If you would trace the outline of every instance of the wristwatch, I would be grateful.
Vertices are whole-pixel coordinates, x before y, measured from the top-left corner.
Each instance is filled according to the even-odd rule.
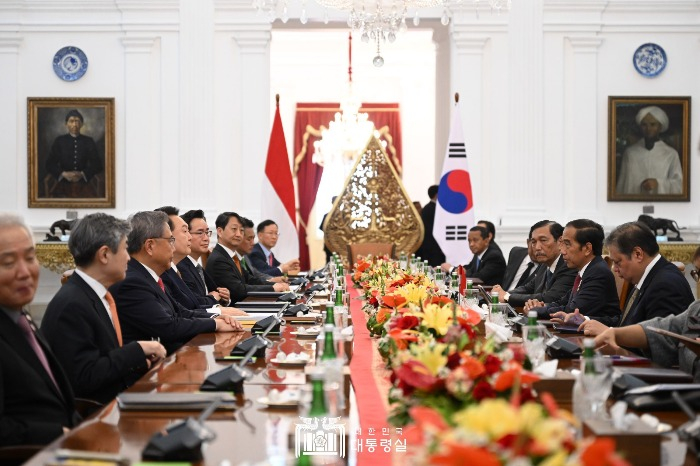
[[[503,299],[505,300],[503,301],[507,303],[509,299],[510,295],[510,293],[508,292],[506,292]]]
[[[211,314],[209,318],[214,319],[220,316],[220,314],[216,313],[212,314]]]

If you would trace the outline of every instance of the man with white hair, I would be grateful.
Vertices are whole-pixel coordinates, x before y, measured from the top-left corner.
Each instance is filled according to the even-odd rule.
[[[683,173],[678,152],[659,138],[669,128],[669,120],[667,114],[660,108],[656,106],[648,106],[640,110],[637,114],[635,120],[640,127],[643,137],[626,149],[623,156],[615,192],[622,194],[680,194],[682,190]]]

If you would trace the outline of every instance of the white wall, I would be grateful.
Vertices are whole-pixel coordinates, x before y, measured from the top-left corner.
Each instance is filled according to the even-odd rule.
[[[250,9],[249,0],[27,0],[0,4],[0,102],[6,111],[0,114],[0,139],[4,169],[0,173],[0,209],[21,212],[40,230],[65,214],[63,209],[27,209],[26,98],[72,96],[116,98],[116,146],[117,204],[112,213],[118,216],[168,203],[187,209],[202,206],[210,216],[226,208],[257,219],[257,201],[274,106],[273,94],[280,92],[285,129],[292,134],[294,102],[333,100],[345,89],[346,27],[340,22],[303,29],[296,20],[272,25]],[[516,0],[510,13],[493,14],[483,8],[477,17],[470,4],[459,10],[449,28],[433,31],[434,23],[424,21],[419,29],[384,47],[386,66],[377,70],[368,63],[375,52],[356,40],[354,63],[356,90],[365,101],[395,101],[401,103],[404,134],[405,183],[412,198],[425,202],[425,188],[439,177],[455,91],[461,94],[461,109],[473,177],[477,216],[492,219],[518,239],[531,223],[544,217],[565,221],[587,215],[610,227],[639,216],[642,203],[609,203],[606,199],[607,173],[607,98],[611,95],[690,95],[697,116],[700,67],[700,7],[696,0]],[[682,226],[700,226],[698,179],[698,124],[691,126],[691,203],[654,203],[656,216],[675,218]],[[52,73],[51,60],[56,51],[69,44],[83,48],[91,62],[87,74],[76,83],[64,83]],[[657,79],[641,78],[632,67],[632,52],[644,42],[655,42],[666,48],[668,67]],[[312,77],[297,72],[314,66]]]

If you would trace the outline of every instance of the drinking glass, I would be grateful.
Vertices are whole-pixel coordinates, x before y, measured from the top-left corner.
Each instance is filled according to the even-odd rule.
[[[437,269],[435,273],[435,278],[434,278],[437,288],[438,286],[439,291],[443,291],[445,287],[445,274],[441,269]]]
[[[401,252],[401,253],[399,257],[399,265],[402,270],[406,270],[408,263],[408,257],[405,252]]]
[[[506,304],[501,303],[497,304],[489,304],[489,321],[494,324],[501,326],[506,327],[508,326],[507,319],[507,311],[508,305]]]
[[[468,307],[475,308],[479,308],[479,291],[476,289],[468,289],[468,288],[464,290],[464,305]]]
[[[534,369],[543,363],[545,358],[545,334],[546,330],[544,326],[540,325],[526,325],[522,327],[522,337],[525,351]]]
[[[613,372],[611,360],[602,356],[595,356],[592,361],[584,358],[581,359],[581,370],[580,377],[582,393],[590,407],[590,419],[606,419],[607,415],[606,402],[611,392],[613,381]],[[586,363],[592,363],[595,372],[586,373]]]

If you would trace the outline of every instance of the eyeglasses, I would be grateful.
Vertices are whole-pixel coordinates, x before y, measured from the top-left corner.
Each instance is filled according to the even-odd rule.
[[[157,240],[159,239],[166,240],[171,244],[169,245],[174,245],[176,238],[173,236],[169,236],[171,237],[154,237],[149,239]]]
[[[201,235],[205,235],[211,238],[212,232],[211,230],[199,230],[197,231],[191,231],[190,234],[199,236]]]
[[[282,235],[278,232],[265,232],[263,233],[269,235],[273,236],[277,236],[278,237]]]

